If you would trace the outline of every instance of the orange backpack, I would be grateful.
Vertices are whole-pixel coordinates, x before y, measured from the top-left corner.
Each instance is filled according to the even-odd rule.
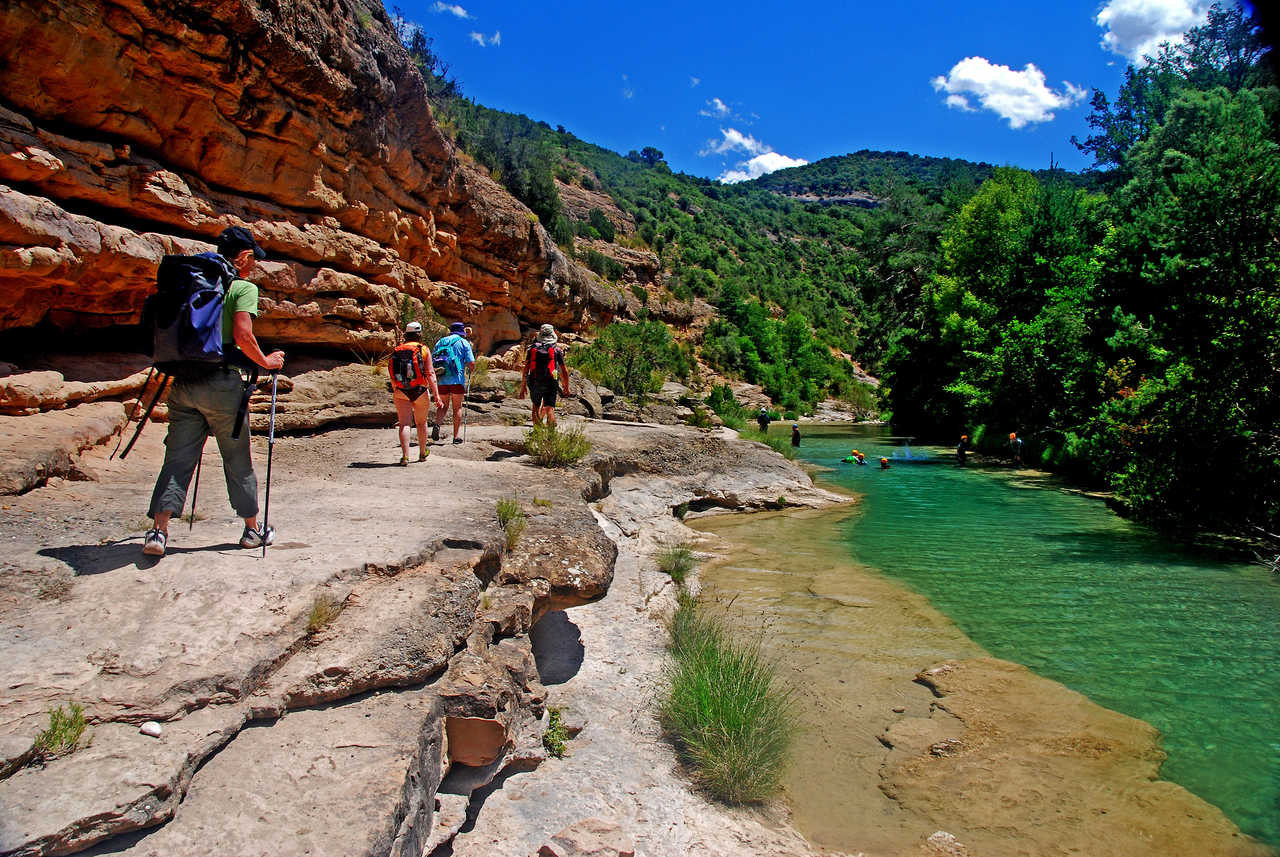
[[[400,390],[406,390],[425,386],[427,378],[422,355],[424,346],[418,342],[406,342],[396,347],[390,356],[389,365],[393,387]]]

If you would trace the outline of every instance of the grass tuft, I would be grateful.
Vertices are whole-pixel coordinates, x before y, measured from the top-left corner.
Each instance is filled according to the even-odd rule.
[[[682,583],[696,565],[696,560],[691,546],[687,542],[665,546],[657,556],[657,563],[660,570],[667,574],[677,583]]]
[[[540,425],[532,428],[525,436],[526,452],[539,464],[546,467],[552,467],[575,463],[590,451],[591,445],[580,426],[560,431],[556,426]]]
[[[309,612],[306,630],[308,635],[312,635],[318,632],[336,619],[343,609],[344,604],[327,593],[322,593],[316,596]]]
[[[505,547],[507,552],[514,550],[527,524],[527,518],[521,506],[517,497],[502,497],[497,502],[497,513],[499,521],[505,532]]]
[[[734,639],[722,621],[707,614],[690,594],[682,590],[678,596],[678,606],[670,624],[670,663],[667,669],[667,687],[660,706],[660,722],[675,742],[679,755],[691,768],[695,781],[715,797],[732,805],[759,802],[775,794],[780,787],[794,730],[790,692],[780,687],[774,666],[764,658],[757,645],[748,645]]]
[[[73,752],[80,742],[86,727],[82,705],[75,703],[69,703],[69,714],[60,706],[49,713],[50,722],[49,727],[38,735],[34,742],[35,754],[40,760],[47,760]]]
[[[566,751],[566,744],[570,737],[569,733],[562,721],[561,708],[549,708],[549,719],[548,726],[542,738],[542,743],[547,752],[556,758],[563,758]]]
[[[769,446],[775,451],[789,460],[794,460],[796,453],[795,448],[791,446],[789,435],[763,433],[755,429],[744,429],[739,430],[740,436],[746,439],[760,442]]]

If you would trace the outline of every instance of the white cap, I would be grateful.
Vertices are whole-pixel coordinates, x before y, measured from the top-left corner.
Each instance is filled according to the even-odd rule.
[[[420,333],[422,330],[422,325],[416,321],[412,321],[407,324],[405,328],[405,333]]]

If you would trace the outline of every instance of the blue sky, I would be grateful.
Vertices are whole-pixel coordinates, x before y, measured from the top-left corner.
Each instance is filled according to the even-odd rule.
[[[1053,158],[1067,169],[1083,169],[1091,163],[1068,142],[1071,135],[1086,136],[1089,94],[1095,87],[1114,97],[1126,64],[1205,19],[1205,0],[1105,0],[1101,2],[955,2],[785,4],[753,2],[604,2],[512,3],[495,0],[399,0],[403,16],[424,29],[463,87],[464,94],[483,104],[562,126],[589,142],[623,153],[649,145],[660,148],[674,170],[733,182],[785,166],[864,149],[896,150],[1039,169]]]

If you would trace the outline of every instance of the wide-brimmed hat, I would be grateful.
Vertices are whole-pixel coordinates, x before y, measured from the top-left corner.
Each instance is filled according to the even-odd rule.
[[[558,339],[555,329],[552,324],[543,324],[540,328],[536,341],[539,343],[549,344],[557,343]]]
[[[256,259],[261,260],[266,258],[266,253],[256,242],[251,232],[246,228],[238,226],[233,226],[225,229],[220,234],[217,241],[218,253],[227,259],[231,259],[243,250],[248,249],[252,250]]]

